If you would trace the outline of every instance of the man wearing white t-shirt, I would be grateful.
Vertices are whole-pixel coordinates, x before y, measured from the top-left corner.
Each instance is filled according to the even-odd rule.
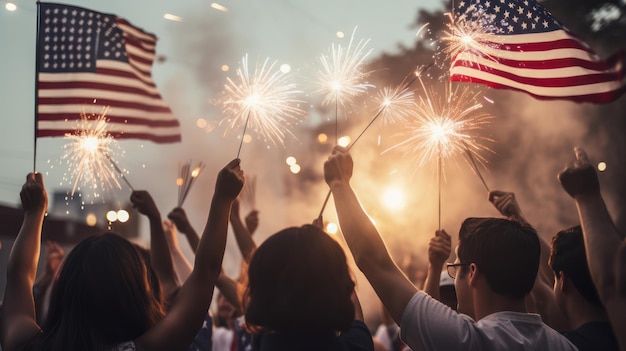
[[[533,229],[508,220],[491,218],[467,219],[461,228],[456,262],[447,268],[454,278],[458,304],[458,313],[417,289],[402,273],[392,260],[377,230],[361,206],[349,183],[352,175],[353,163],[350,155],[345,148],[336,147],[324,166],[325,179],[332,192],[342,232],[359,268],[363,272],[394,319],[400,325],[402,338],[412,350],[577,350],[567,339],[543,323],[539,315],[526,313],[524,298],[531,290],[537,273],[540,251],[539,240]]]

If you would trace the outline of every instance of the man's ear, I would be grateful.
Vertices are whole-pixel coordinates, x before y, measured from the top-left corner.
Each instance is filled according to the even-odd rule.
[[[559,277],[557,280],[556,284],[558,284],[558,289],[564,294],[568,293],[571,291],[572,287],[572,283],[568,276],[562,271],[559,272]]]
[[[478,269],[475,263],[470,263],[468,267],[469,272],[468,273],[468,282],[470,287],[475,287],[479,273]]]

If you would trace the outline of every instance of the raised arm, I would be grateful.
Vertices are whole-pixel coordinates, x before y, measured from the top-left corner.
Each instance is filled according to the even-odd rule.
[[[384,243],[377,230],[361,206],[355,193],[349,183],[353,169],[353,161],[347,150],[341,147],[335,147],[331,155],[324,165],[324,171],[325,179],[332,192],[342,232],[359,268],[365,275],[383,303],[387,308],[396,322],[400,324],[405,307],[417,290],[396,265],[391,258]]]
[[[616,335],[623,334],[626,327],[626,296],[621,296],[616,281],[617,273],[614,262],[619,261],[618,256],[620,245],[623,245],[623,240],[611,218],[601,194],[597,174],[583,149],[575,147],[576,160],[559,173],[558,178],[566,192],[575,200],[583,233],[587,257],[590,273],[601,299],[608,313]],[[626,346],[622,344],[622,349]]]
[[[179,231],[185,235],[192,250],[195,255],[198,245],[199,241],[199,237],[196,231],[191,225],[185,212],[182,208],[179,207],[174,209],[168,214],[168,218],[174,223]]]
[[[232,210],[230,216],[230,221],[235,235],[236,241],[243,258],[246,263],[249,263],[252,253],[256,250],[257,246],[252,237],[251,233],[241,220],[239,212],[239,201],[235,200],[233,203]]]
[[[437,230],[434,237],[431,238],[428,249],[428,256],[429,262],[427,276],[424,285],[424,291],[434,298],[440,301],[440,278],[443,266],[450,255],[451,249],[451,236],[444,230]]]
[[[37,335],[40,329],[36,322],[36,315],[33,294],[33,286],[39,261],[42,225],[47,208],[48,200],[41,173],[29,173],[20,193],[24,214],[23,223],[12,247],[7,266],[7,285],[6,285],[3,305],[1,338],[3,349],[7,351],[20,350],[23,345]]]
[[[177,275],[179,282],[184,282],[190,274],[192,270],[192,266],[183,254],[179,246],[175,225],[171,221],[167,220],[163,222],[163,228],[168,245],[170,249],[171,254],[174,265],[175,271]]]
[[[193,339],[203,322],[212,298],[215,284],[220,273],[226,242],[229,214],[231,205],[243,186],[243,171],[239,168],[240,160],[235,159],[219,172],[206,226],[197,249],[193,271],[182,286],[168,314],[155,326],[136,340],[139,350],[187,350]]]
[[[151,195],[146,191],[133,191],[130,200],[134,207],[142,214],[148,217],[150,225],[150,246],[151,264],[160,281],[166,296],[168,296],[179,287],[179,283],[175,271],[161,220],[161,216]]]

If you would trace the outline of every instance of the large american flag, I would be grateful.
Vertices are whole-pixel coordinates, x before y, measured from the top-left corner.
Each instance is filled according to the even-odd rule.
[[[454,0],[454,16],[458,25],[467,27],[480,27],[481,33],[476,34],[477,44],[459,52],[451,59],[450,80],[485,84],[494,88],[520,90],[540,99],[564,99],[580,102],[606,103],[617,99],[625,90],[624,54],[621,52],[604,61],[583,42],[570,32],[546,11],[541,4],[533,0]]]
[[[125,20],[114,15],[101,13],[78,7],[49,3],[40,3],[38,44],[37,123],[37,137],[63,136],[67,133],[72,133],[83,112],[88,114],[101,111],[103,106],[110,106],[106,116],[109,121],[108,129],[111,135],[117,138],[143,139],[159,143],[177,142],[181,140],[179,123],[161,97],[151,77],[151,69],[155,54],[156,37],[132,25]]]

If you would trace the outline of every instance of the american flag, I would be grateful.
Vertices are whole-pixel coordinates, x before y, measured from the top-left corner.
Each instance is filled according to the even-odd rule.
[[[541,4],[533,0],[454,0],[454,16],[457,28],[465,28],[474,33],[475,45],[467,45],[467,50],[461,50],[453,54],[450,72],[450,80],[485,84],[494,88],[520,90],[540,99],[565,99],[578,102],[606,103],[616,100],[625,91],[626,77],[624,73],[624,55],[621,51],[604,61],[582,41],[569,31],[546,11]]]
[[[107,114],[109,133],[116,138],[142,139],[160,143],[180,142],[181,138],[179,122],[162,99],[151,77],[151,69],[155,54],[156,37],[132,25],[125,20],[114,15],[101,13],[78,7],[49,3],[40,3],[38,44],[37,123],[37,137],[63,136],[74,131],[75,121],[80,119],[83,112],[90,114],[94,111],[101,111],[103,106],[110,106]]]

